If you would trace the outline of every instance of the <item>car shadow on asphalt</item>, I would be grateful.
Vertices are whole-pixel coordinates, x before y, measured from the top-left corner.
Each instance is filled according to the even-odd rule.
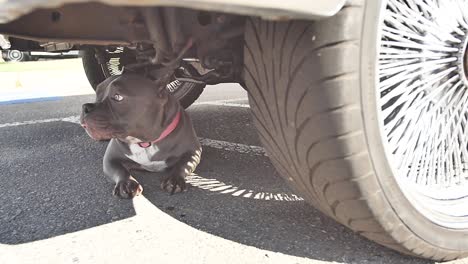
[[[111,194],[113,185],[107,181],[102,174],[102,158],[107,142],[92,142],[78,125],[72,123],[56,122],[51,123],[28,125],[28,127],[13,127],[1,128],[2,136],[0,140],[0,176],[2,180],[0,187],[0,243],[14,245],[53,237],[105,224],[134,216],[135,212],[131,201],[115,199]]]
[[[139,173],[137,178],[145,188],[144,196],[157,207],[176,219],[204,232],[249,246],[296,256],[320,260],[350,263],[434,263],[402,255],[368,240],[356,234],[322,214],[293,193],[277,173],[267,157],[253,153],[241,153],[204,147],[201,162],[194,175],[189,178],[190,187],[188,191],[180,194],[170,195],[160,190],[160,177],[150,173]],[[247,144],[260,145],[254,130],[248,110],[236,108],[204,107],[189,111],[199,135],[220,140]],[[224,127],[216,132],[212,130],[220,126],[215,123],[221,123]],[[208,120],[203,120],[203,116],[209,116]]]
[[[157,207],[174,218],[204,232],[249,246],[276,252],[319,260],[352,263],[432,263],[401,255],[365,239],[333,221],[293,194],[284,184],[272,167],[267,158],[252,159],[235,153],[222,153],[217,150],[206,148],[203,154],[203,159],[191,181],[190,189],[186,192],[171,196],[159,189],[160,177],[147,173],[138,173],[137,178],[145,188],[144,196]]]

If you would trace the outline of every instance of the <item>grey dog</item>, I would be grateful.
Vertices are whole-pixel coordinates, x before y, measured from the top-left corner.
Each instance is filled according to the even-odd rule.
[[[96,93],[96,102],[82,105],[81,124],[92,139],[99,140],[111,139],[104,156],[103,163],[103,173],[115,182],[114,195],[123,198],[131,198],[142,193],[143,188],[130,173],[134,170],[143,170],[153,172],[165,172],[161,185],[163,189],[171,193],[180,192],[186,189],[185,177],[193,172],[200,161],[201,155],[201,147],[194,130],[190,118],[175,98],[165,90],[166,83],[157,83],[136,74],[125,74],[118,76],[112,76],[97,86]]]

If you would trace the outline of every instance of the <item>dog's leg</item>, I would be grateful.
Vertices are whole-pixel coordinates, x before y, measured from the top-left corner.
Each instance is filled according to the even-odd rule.
[[[103,160],[103,164],[104,174],[112,180],[116,184],[114,188],[113,194],[121,198],[130,199],[142,193],[143,189],[141,185],[131,176],[129,171],[123,164],[123,160],[115,155],[116,151],[109,151],[116,147],[112,144],[116,144],[111,141],[109,144],[105,155]]]
[[[167,175],[163,179],[161,184],[161,188],[170,193],[171,195],[177,192],[183,192],[186,188],[186,184],[185,180],[186,176],[191,174],[195,169],[199,163],[201,158],[201,148],[195,151],[187,152],[180,157],[174,161],[172,160],[173,164],[167,169]],[[171,163],[170,159],[167,163]]]

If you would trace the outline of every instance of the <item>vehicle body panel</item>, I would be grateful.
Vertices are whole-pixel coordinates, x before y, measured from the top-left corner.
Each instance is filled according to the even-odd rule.
[[[316,19],[331,16],[335,14],[343,7],[345,0],[293,0],[289,1],[279,0],[258,0],[254,1],[248,0],[148,0],[98,0],[92,2],[98,2],[110,5],[129,6],[166,6],[190,8],[201,10],[223,12],[242,15],[259,16],[269,19]],[[76,0],[0,0],[0,23],[6,23],[11,21],[38,8],[52,8],[61,6],[66,4],[91,2],[90,1]]]

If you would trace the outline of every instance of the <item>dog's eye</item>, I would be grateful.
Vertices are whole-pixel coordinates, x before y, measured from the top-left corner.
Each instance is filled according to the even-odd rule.
[[[114,100],[119,102],[123,100],[123,96],[122,96],[119,94],[115,94],[113,97]]]

